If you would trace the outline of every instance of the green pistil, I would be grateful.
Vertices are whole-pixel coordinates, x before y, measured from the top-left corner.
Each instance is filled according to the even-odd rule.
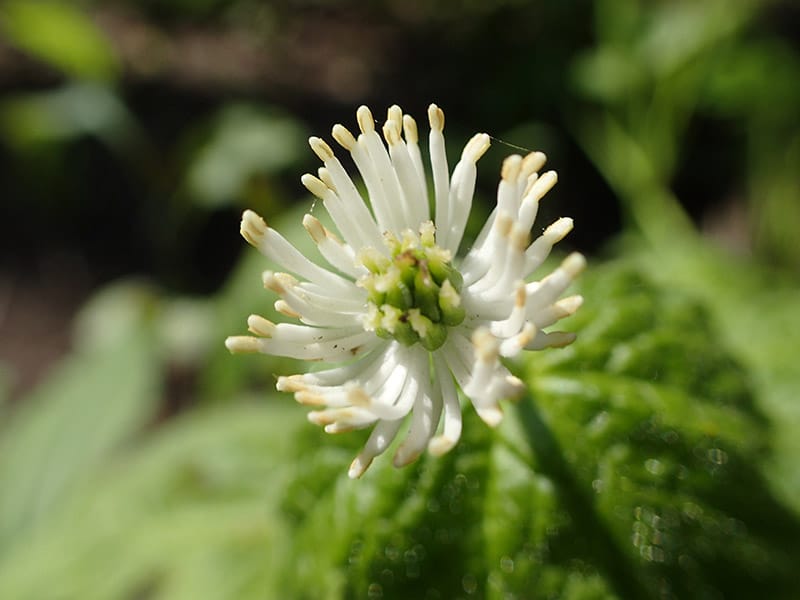
[[[391,259],[373,249],[366,249],[360,254],[361,263],[371,272],[358,283],[368,292],[369,307],[366,324],[384,339],[395,339],[405,345],[410,346],[418,342],[429,351],[435,350],[443,345],[447,337],[448,328],[462,323],[466,314],[461,306],[460,293],[463,283],[461,275],[450,263],[450,253],[435,245],[433,225],[429,223],[421,225],[419,236],[409,230],[404,232],[401,240],[391,235],[386,235],[386,243],[390,250]]]

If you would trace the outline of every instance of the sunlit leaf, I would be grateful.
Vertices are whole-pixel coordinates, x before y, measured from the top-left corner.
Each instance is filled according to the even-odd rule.
[[[190,167],[187,177],[188,192],[203,205],[217,206],[231,202],[240,196],[249,180],[258,175],[272,174],[295,162],[303,150],[302,133],[296,122],[287,117],[274,114],[246,105],[232,105],[225,108],[216,119],[210,139],[199,149]]]
[[[108,40],[83,11],[72,3],[47,0],[8,0],[0,6],[0,28],[9,42],[70,76],[107,81],[116,77],[119,67],[117,59]]]
[[[584,54],[577,59],[573,65],[573,78],[581,92],[590,98],[609,103],[614,103],[624,99],[628,95],[638,92],[649,80],[643,67],[627,48],[604,47]]]
[[[629,267],[595,267],[581,283],[588,301],[572,322],[582,335],[569,349],[534,354],[521,369],[531,394],[509,407],[503,424],[493,432],[466,406],[464,438],[452,453],[399,470],[380,458],[359,482],[346,478],[346,466],[362,440],[355,433],[332,439],[303,421],[303,412],[287,398],[259,405],[218,408],[170,426],[94,481],[29,543],[20,546],[0,566],[0,594],[16,598],[41,598],[55,579],[66,597],[125,598],[145,594],[151,598],[375,597],[394,598],[646,598],[791,597],[798,586],[798,518],[773,497],[757,466],[768,449],[769,428],[755,406],[745,371],[726,351],[704,308],[676,290],[658,288]]]
[[[66,358],[30,396],[22,399],[17,410],[7,412],[0,428],[0,552],[33,529],[85,479],[91,468],[100,464],[122,443],[131,439],[153,415],[158,397],[159,369],[153,351],[151,330],[146,326],[138,309],[132,305],[130,297],[118,297],[116,304],[125,303],[124,313],[131,317],[123,332],[118,328],[113,335],[100,338],[83,337],[82,350]]]
[[[93,83],[74,83],[55,90],[10,96],[0,104],[0,130],[11,143],[23,148],[29,145],[66,142],[78,137],[89,135],[95,136],[112,146],[119,146],[135,138],[138,134],[132,119],[126,108],[115,94],[107,88]]]
[[[656,280],[681,290],[709,306],[709,316],[719,329],[721,341],[746,364],[753,380],[757,405],[770,419],[774,430],[772,440],[775,451],[765,462],[763,466],[773,487],[800,515],[800,471],[797,466],[800,455],[800,405],[797,400],[800,389],[800,374],[796,362],[796,350],[800,345],[800,281],[777,271],[772,272],[751,261],[727,256],[709,249],[701,253],[691,246],[675,245],[668,250],[644,248],[639,242],[624,247],[643,268],[653,273]]]
[[[277,502],[296,456],[288,449],[293,443],[292,433],[303,420],[300,412],[262,405],[242,404],[189,418],[164,430],[128,458],[117,458],[80,494],[51,512],[56,514],[38,534],[19,544],[14,554],[0,564],[0,597],[20,599],[40,597],[44,580],[58,581],[57,598],[123,598],[144,594],[151,598],[175,599],[280,597],[276,573],[288,557],[285,525],[277,513]]]
[[[752,14],[756,3],[749,0],[708,0],[704,2],[673,2],[655,5],[648,23],[643,31],[637,51],[659,77],[665,77],[686,66],[701,56],[704,51],[735,33],[747,20]]]
[[[306,466],[286,501],[298,524],[294,535],[308,570],[289,571],[283,584],[300,596],[314,584],[306,573],[332,573],[325,581],[338,586],[339,597],[362,596],[378,589],[386,597],[452,597],[462,593],[491,598],[522,597],[743,597],[760,593],[789,598],[796,583],[798,519],[774,498],[758,470],[758,458],[765,450],[766,428],[753,403],[742,369],[722,350],[703,310],[679,294],[656,292],[650,283],[630,271],[598,270],[584,283],[590,303],[579,313],[581,339],[567,350],[531,357],[527,376],[532,394],[511,411],[495,436],[469,413],[465,439],[453,454],[398,473],[382,462],[355,487],[340,476],[332,479],[318,466]]]

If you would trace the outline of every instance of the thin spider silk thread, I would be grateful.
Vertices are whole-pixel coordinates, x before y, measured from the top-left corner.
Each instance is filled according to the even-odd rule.
[[[506,146],[510,148],[523,151],[527,153],[535,152],[534,150],[524,146],[518,145],[511,143],[489,134],[490,139],[498,143]]]

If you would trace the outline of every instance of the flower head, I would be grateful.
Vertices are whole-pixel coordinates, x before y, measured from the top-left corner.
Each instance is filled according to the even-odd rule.
[[[309,260],[251,210],[244,213],[240,232],[249,243],[291,273],[264,272],[264,285],[279,296],[275,309],[303,324],[274,323],[254,314],[247,321],[253,336],[231,336],[225,343],[232,352],[255,352],[339,364],[325,370],[278,378],[277,389],[293,393],[299,403],[314,407],[308,418],[330,433],[373,427],[370,437],[350,467],[349,476],[360,477],[374,459],[387,449],[407,420],[409,429],[394,456],[395,467],[415,461],[426,448],[435,456],[447,452],[457,443],[462,429],[459,387],[485,422],[494,427],[502,418],[500,400],[516,396],[524,386],[500,361],[524,351],[571,344],[575,334],[544,329],[576,311],[583,300],[579,295],[558,299],[586,264],[581,254],[570,254],[555,271],[537,281],[527,281],[555,244],[572,229],[572,219],[561,217],[531,243],[531,233],[539,201],[556,182],[555,172],[538,173],[546,159],[541,152],[510,156],[504,161],[495,208],[471,248],[460,261],[456,256],[471,208],[478,160],[491,145],[488,134],[476,134],[467,144],[451,176],[448,169],[443,134],[444,114],[435,104],[428,108],[430,126],[429,151],[434,193],[433,216],[429,207],[428,182],[420,151],[416,122],[396,106],[390,107],[380,140],[371,111],[363,106],[356,111],[360,132],[357,138],[341,125],[333,126],[332,137],[349,152],[365,184],[368,198],[364,199],[328,144],[315,136],[308,142],[323,164],[317,176],[305,174],[301,182],[323,203],[342,239],[308,213],[302,222],[329,266],[323,267]]]

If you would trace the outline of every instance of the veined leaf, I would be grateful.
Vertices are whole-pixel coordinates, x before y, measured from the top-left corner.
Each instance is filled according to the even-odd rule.
[[[0,566],[0,597],[36,598],[49,593],[55,580],[67,597],[236,598],[648,598],[793,597],[798,587],[798,519],[772,496],[757,467],[767,451],[768,427],[754,406],[746,373],[724,350],[703,309],[679,293],[658,288],[627,267],[594,267],[582,283],[588,301],[572,322],[582,336],[568,349],[535,354],[519,369],[531,393],[509,409],[499,429],[489,430],[466,406],[464,437],[451,454],[396,471],[387,459],[378,460],[360,481],[348,480],[345,468],[361,441],[356,434],[332,438],[303,423],[302,409],[272,401],[261,408],[217,408],[171,427],[87,489],[85,502],[76,502]]]
[[[453,454],[398,473],[381,462],[356,485],[322,474],[318,465],[308,466],[290,491],[286,506],[299,522],[294,537],[305,568],[286,573],[285,587],[301,597],[321,572],[337,592],[328,597],[403,597],[576,598],[746,597],[765,593],[771,597],[791,597],[796,587],[798,521],[770,493],[756,466],[765,452],[766,424],[755,409],[743,371],[721,348],[703,310],[680,295],[662,291],[628,270],[605,268],[586,276],[587,304],[578,314],[580,340],[569,349],[531,356],[525,373],[532,394],[510,410],[498,432],[490,432],[467,410],[464,439]],[[313,504],[297,504],[297,498],[314,498]]]

